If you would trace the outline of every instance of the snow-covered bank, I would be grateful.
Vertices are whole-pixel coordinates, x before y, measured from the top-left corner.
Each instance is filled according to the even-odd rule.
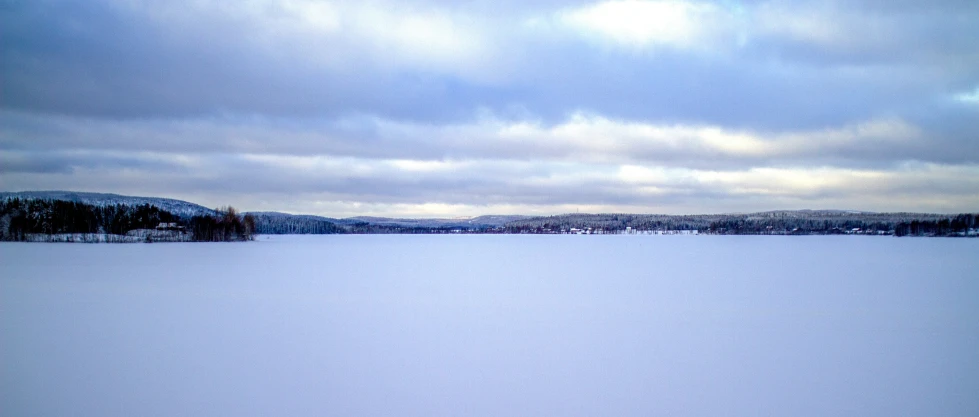
[[[192,241],[192,234],[178,231],[146,229],[139,229],[129,231],[124,235],[101,233],[69,233],[47,234],[26,234],[23,241],[30,242],[69,243],[142,243],[165,242],[188,242]]]

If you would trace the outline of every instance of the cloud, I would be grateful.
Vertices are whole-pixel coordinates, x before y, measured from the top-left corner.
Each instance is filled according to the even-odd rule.
[[[898,118],[868,120],[858,123],[813,130],[765,131],[709,125],[661,124],[614,119],[587,113],[577,113],[553,125],[534,119],[507,120],[486,113],[472,122],[436,125],[369,117],[332,119],[288,120],[261,118],[237,118],[117,121],[59,116],[38,116],[0,111],[0,143],[4,148],[37,151],[45,149],[79,149],[95,151],[146,151],[287,155],[314,155],[435,161],[450,160],[506,159],[510,160],[618,163],[654,163],[673,166],[730,166],[821,163],[875,164],[914,159],[952,164],[979,160],[975,148],[954,147],[954,138],[946,139],[947,146],[935,146],[942,138]]]
[[[176,117],[251,114],[292,117],[369,115],[429,122],[455,122],[484,107],[498,113],[517,107],[554,121],[581,110],[617,118],[711,124],[741,123],[757,128],[811,127],[888,116],[910,117],[925,110],[906,105],[949,94],[949,87],[975,84],[977,61],[967,40],[975,34],[944,9],[922,13],[759,3],[739,5],[703,2],[606,2],[566,6],[545,2],[494,8],[471,3],[444,5],[437,2],[377,2],[251,1],[233,4],[198,1],[153,2],[104,0],[49,2],[22,2],[0,11],[0,60],[5,80],[4,109],[118,118]],[[822,40],[793,19],[854,36]],[[881,36],[866,36],[856,30],[872,26]],[[525,26],[524,21],[544,21],[543,28]],[[636,48],[657,50],[655,54],[633,53]],[[595,49],[594,43],[625,46]],[[670,22],[651,25],[664,15]]]
[[[711,33],[721,18],[719,10],[713,4],[670,0],[660,1],[626,0],[612,0],[566,10],[557,13],[559,21],[586,36],[591,36],[632,47],[661,46],[684,48],[694,47]]]
[[[848,13],[828,4],[812,6],[802,6],[795,4],[773,3],[763,3],[753,10],[752,16],[756,33],[769,36],[786,37],[794,41],[808,43],[824,47],[841,47],[879,43],[883,40],[883,28],[879,17],[868,18],[864,15]]]
[[[5,127],[0,129],[0,162],[5,168],[0,174],[0,189],[68,188],[81,190],[98,183],[102,191],[183,196],[212,206],[224,198],[245,209],[270,209],[268,201],[289,201],[280,207],[317,207],[314,213],[335,216],[359,214],[351,211],[329,212],[325,208],[369,207],[373,215],[396,215],[395,209],[426,216],[442,215],[455,208],[459,216],[522,208],[538,213],[556,213],[571,207],[589,210],[659,212],[764,210],[778,208],[842,208],[872,210],[962,211],[974,204],[979,168],[977,156],[931,146],[930,133],[899,119],[884,119],[809,131],[762,132],[716,126],[661,125],[614,119],[581,113],[553,126],[534,120],[504,120],[485,115],[471,124],[431,125],[373,118],[276,124],[267,120],[189,120],[177,123],[158,121],[112,121],[0,113]],[[225,140],[199,141],[200,136]]]
[[[268,209],[266,201],[284,200],[284,206],[316,201],[373,206],[375,215],[398,215],[395,211],[379,212],[381,206],[411,208],[411,213],[422,213],[426,207],[467,207],[473,210],[454,214],[463,215],[497,212],[498,207],[536,207],[535,212],[555,213],[572,206],[596,208],[608,211],[669,212],[713,212],[815,207],[879,210],[965,211],[979,202],[979,197],[970,191],[979,187],[979,164],[949,165],[922,163],[904,163],[884,169],[856,169],[832,167],[782,167],[727,169],[697,169],[651,165],[550,162],[527,162],[507,160],[441,161],[373,159],[334,157],[243,155],[151,155],[132,153],[125,169],[106,163],[75,164],[70,173],[56,170],[41,172],[4,172],[0,184],[5,189],[56,188],[55,183],[75,189],[87,189],[97,183],[102,191],[144,194],[149,191],[166,195],[184,196],[208,205],[232,203],[246,210]],[[320,210],[307,212],[336,216],[359,214],[352,212],[332,212]],[[171,170],[144,163],[148,160],[166,161]],[[426,216],[443,215],[445,211],[432,211]],[[0,160],[9,161],[7,153],[0,153]]]
[[[359,66],[368,65],[387,70],[409,70],[442,73],[463,77],[481,77],[479,65],[490,65],[493,56],[476,19],[438,9],[399,4],[381,4],[369,2],[335,2],[308,0],[273,1],[269,0],[251,0],[233,4],[205,1],[161,3],[153,2],[121,2],[117,12],[142,18],[162,32],[169,32],[169,27],[180,26],[188,29],[187,37],[207,36],[220,42],[229,42],[228,34],[238,36],[236,42],[243,42],[248,50],[261,52],[267,58],[286,60],[314,69],[338,71],[356,71]]]
[[[974,110],[979,63],[975,2],[728,2],[661,0],[489,2],[254,0],[233,3],[199,0],[156,2],[140,0],[41,0],[0,6],[0,189],[67,188],[178,196],[208,202],[274,209],[273,204],[325,214],[405,210],[412,213],[499,210],[704,211],[814,207],[952,210],[969,208],[979,188],[967,179],[979,161],[979,130]]]
[[[979,88],[977,88],[971,92],[964,92],[953,95],[955,99],[961,102],[971,104],[979,104]]]

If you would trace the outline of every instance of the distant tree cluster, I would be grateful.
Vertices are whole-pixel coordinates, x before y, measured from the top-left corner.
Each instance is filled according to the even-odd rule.
[[[571,214],[523,219],[507,222],[502,228],[505,233],[532,233],[536,234],[567,233],[573,230],[587,230],[591,233],[620,233],[628,230],[640,232],[647,231],[695,230],[699,233],[714,234],[750,235],[769,234],[785,235],[798,234],[864,234],[908,236],[965,236],[977,228],[977,214],[946,215],[911,213],[871,213],[836,211],[805,211],[779,211],[745,214],[703,215],[684,215],[680,216],[628,214]]]
[[[567,214],[564,215],[528,218],[507,222],[503,227],[504,233],[566,233],[573,229],[590,229],[594,233],[614,233],[624,231],[628,228],[633,230],[654,231],[677,230],[696,230],[708,227],[711,216],[681,216],[659,215],[625,214]]]
[[[948,219],[932,220],[916,220],[901,222],[895,228],[893,233],[897,236],[955,236],[963,234],[975,229],[979,228],[979,214],[961,214]]]
[[[347,230],[330,221],[312,216],[284,216],[276,214],[257,213],[252,215],[255,223],[255,234],[330,234],[347,233]]]
[[[234,241],[251,240],[256,228],[254,216],[241,215],[232,207],[219,209],[216,215],[196,216],[187,220],[152,205],[129,205],[119,204],[100,206],[71,201],[14,198],[0,200],[0,240],[16,241],[35,240],[39,237],[70,234],[117,236],[128,237],[128,240],[119,238],[95,239],[90,241],[151,241],[158,239],[174,241]]]
[[[250,214],[241,215],[231,206],[217,209],[217,215],[211,216],[195,216],[191,218],[189,227],[194,241],[220,242],[252,240],[256,227],[255,218]]]
[[[353,234],[450,234],[465,233],[469,234],[474,233],[493,233],[493,229],[485,227],[433,226],[420,226],[385,224],[377,224],[366,222],[356,222],[344,226],[347,232]]]
[[[908,236],[964,236],[976,226],[965,219],[975,219],[974,214],[948,215],[909,213],[856,213],[831,211],[823,212],[775,212],[732,216],[712,222],[705,232],[719,234],[862,234]]]
[[[752,219],[734,218],[712,222],[705,232],[719,234],[840,234],[852,233],[856,231],[862,234],[888,234],[893,231],[894,223],[848,219],[834,219],[830,220],[820,219]]]

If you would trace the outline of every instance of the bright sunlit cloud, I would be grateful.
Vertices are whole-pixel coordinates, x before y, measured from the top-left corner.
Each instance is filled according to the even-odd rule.
[[[973,104],[979,104],[979,88],[977,88],[971,92],[965,92],[957,94],[954,96],[957,101]]]
[[[670,46],[681,48],[692,46],[713,30],[718,11],[716,7],[708,3],[699,3],[669,0],[661,1],[627,0],[613,0],[567,10],[559,13],[560,21],[587,36],[596,36],[613,42],[631,46],[647,46],[651,45]]]

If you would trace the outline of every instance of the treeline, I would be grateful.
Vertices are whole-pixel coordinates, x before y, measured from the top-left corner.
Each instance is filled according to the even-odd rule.
[[[366,222],[355,222],[343,226],[346,233],[357,234],[454,234],[465,233],[469,234],[480,233],[502,233],[502,229],[496,229],[483,226],[464,227],[454,226],[415,226],[407,225],[377,224]]]
[[[254,220],[256,234],[330,234],[347,233],[347,230],[326,219],[315,216],[291,215],[284,215],[280,213],[249,213]]]
[[[589,228],[594,233],[615,233],[624,231],[628,228],[632,230],[654,231],[677,230],[699,230],[709,226],[711,219],[722,216],[683,216],[628,214],[568,214],[564,215],[528,218],[508,222],[503,225],[502,229],[503,233],[533,233],[537,234],[558,233],[567,233],[574,229],[584,230]]]
[[[899,236],[957,236],[972,230],[979,228],[979,214],[960,214],[948,219],[932,220],[913,220],[909,222],[901,222],[895,228],[894,235]]]
[[[63,235],[82,235],[82,241],[118,242],[129,241],[223,241],[250,240],[255,230],[253,217],[240,215],[231,207],[221,210],[214,216],[197,216],[185,219],[149,204],[137,205],[116,204],[100,206],[71,201],[14,198],[0,200],[0,240],[11,241],[74,241]]]
[[[425,220],[399,219],[395,222],[390,219],[380,219],[376,221],[360,218],[338,220],[330,218],[310,215],[296,215],[272,212],[248,213],[254,216],[257,234],[441,234],[464,233],[483,233],[502,232],[502,228],[496,229],[484,223],[471,224],[458,221]]]
[[[712,222],[705,233],[722,234],[859,234],[909,236],[934,236],[939,237],[966,236],[976,228],[976,219],[979,214],[946,215],[909,213],[859,213],[837,212],[817,212],[800,214],[796,212],[773,212],[766,215],[748,215],[724,219]]]
[[[610,234],[632,232],[696,231],[701,234],[756,235],[863,234],[909,236],[963,236],[976,235],[977,214],[948,215],[913,213],[874,213],[800,210],[743,214],[689,215],[601,214],[572,214],[515,219],[496,226],[481,224],[402,224],[328,219],[316,216],[294,216],[275,213],[258,214],[258,234],[328,234],[339,233],[362,234],[496,234],[552,234],[585,232],[593,234]]]
[[[836,211],[804,211],[780,211],[746,214],[700,215],[584,214],[571,214],[530,218],[507,222],[502,228],[503,233],[530,233],[534,234],[569,233],[575,230],[587,230],[591,233],[655,232],[689,230],[704,234],[753,235],[767,234],[780,235],[805,234],[861,234],[911,236],[974,236],[979,225],[979,214],[946,215],[913,213],[871,213]]]
[[[231,241],[251,240],[255,234],[425,234],[488,233],[533,234],[584,233],[602,234],[632,232],[696,231],[701,234],[747,235],[863,234],[906,236],[979,236],[979,214],[868,213],[825,210],[778,211],[744,214],[700,215],[588,214],[575,214],[522,218],[492,224],[435,220],[424,221],[353,219],[338,220],[323,217],[277,213],[240,213],[232,207],[219,208],[212,214],[182,217],[150,204],[132,205],[121,204],[95,205],[72,201],[17,198],[0,199],[0,240],[41,241]],[[86,235],[76,239],[71,235]]]
[[[134,206],[122,205],[95,206],[71,201],[23,199],[0,200],[0,240],[26,240],[31,234],[110,234],[123,235],[132,230],[153,228],[162,223],[178,222],[177,216],[153,206],[147,205]]]
[[[846,219],[821,220],[817,219],[789,219],[767,220],[734,218],[711,222],[709,226],[703,233],[740,235],[745,234],[753,235],[764,234],[892,234],[895,224],[887,222]]]

